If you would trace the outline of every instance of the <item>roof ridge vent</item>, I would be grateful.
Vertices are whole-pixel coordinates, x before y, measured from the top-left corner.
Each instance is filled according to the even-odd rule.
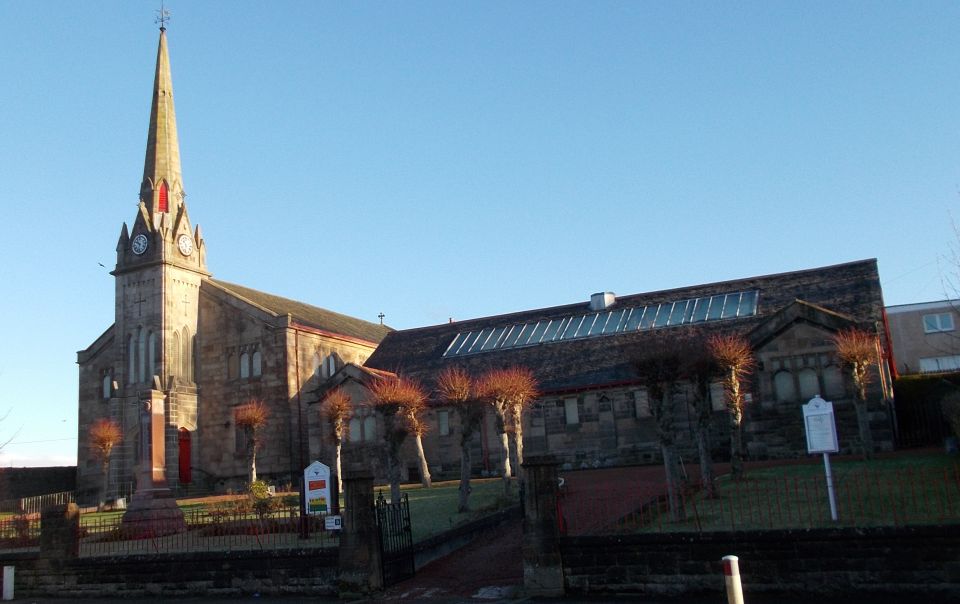
[[[612,306],[616,301],[616,295],[612,292],[599,292],[591,295],[590,300],[590,309],[593,311],[599,311],[604,310]]]

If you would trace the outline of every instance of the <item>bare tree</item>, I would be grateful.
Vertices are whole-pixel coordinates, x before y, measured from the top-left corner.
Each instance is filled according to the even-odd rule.
[[[873,457],[874,448],[870,423],[866,389],[871,380],[871,367],[875,365],[878,353],[878,345],[876,336],[865,330],[854,328],[839,331],[832,339],[836,347],[838,356],[843,366],[848,369],[854,384],[855,392],[854,403],[858,424],[858,429],[862,453],[867,460]]]
[[[338,492],[342,492],[342,471],[341,456],[343,440],[349,434],[349,421],[352,415],[352,402],[350,397],[341,387],[337,387],[328,394],[324,400],[322,407],[322,415],[330,425],[334,440],[335,452],[334,461],[337,478]]]
[[[736,334],[714,334],[708,338],[707,344],[710,353],[720,367],[725,394],[726,405],[730,420],[731,438],[730,445],[731,471],[733,478],[739,478],[743,473],[742,444],[742,429],[745,401],[746,380],[755,367],[755,361],[751,346],[744,336]]]
[[[110,459],[114,446],[122,440],[122,432],[118,423],[108,418],[102,418],[95,421],[89,429],[89,437],[92,456],[100,462],[103,476],[100,500],[98,508],[102,511],[105,507],[109,485],[109,469]]]
[[[522,421],[524,410],[537,397],[537,383],[530,370],[523,367],[512,367],[504,369],[491,369],[481,376],[477,384],[478,397],[492,405],[496,418],[496,428],[500,436],[501,444],[501,469],[505,492],[509,492],[511,472],[509,453],[509,431],[513,431],[518,465],[523,462]]]
[[[460,439],[461,455],[458,512],[469,512],[469,496],[472,490],[470,485],[472,464],[470,447],[474,434],[479,430],[483,415],[484,404],[476,397],[473,381],[467,372],[459,367],[450,366],[441,372],[436,381],[436,390],[441,400],[455,408],[460,420]]]
[[[400,376],[390,376],[375,381],[369,386],[370,401],[383,415],[386,433],[385,438],[387,450],[387,477],[390,483],[392,502],[398,502],[400,498],[400,449],[406,437],[412,430],[409,420],[412,409],[422,410],[426,397],[421,387],[415,382]]]
[[[252,399],[236,408],[235,415],[236,425],[244,431],[246,438],[246,450],[248,465],[248,475],[249,483],[252,484],[257,481],[256,455],[262,444],[262,432],[268,421],[269,415],[269,409],[263,401],[258,399]]]
[[[676,339],[671,339],[661,336],[654,338],[635,362],[635,366],[646,389],[651,413],[656,422],[658,438],[661,450],[667,483],[667,492],[671,518],[674,522],[684,520],[686,516],[681,494],[682,484],[678,454],[676,450],[675,409],[675,400],[681,377],[681,372],[683,345]]]

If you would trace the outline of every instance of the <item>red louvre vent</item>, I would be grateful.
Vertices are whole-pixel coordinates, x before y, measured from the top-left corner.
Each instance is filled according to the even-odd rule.
[[[168,193],[166,184],[162,181],[159,193],[159,201],[158,208],[159,212],[168,212]]]

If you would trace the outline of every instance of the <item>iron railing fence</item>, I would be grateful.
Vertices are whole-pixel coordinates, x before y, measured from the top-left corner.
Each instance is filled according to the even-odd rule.
[[[833,477],[838,520],[832,521],[825,475],[775,477],[771,476],[734,480],[724,477],[716,482],[717,496],[708,499],[700,489],[688,484],[678,490],[672,510],[665,484],[650,485],[608,484],[597,488],[583,484],[561,492],[557,507],[562,533],[572,536],[626,533],[693,531],[699,532],[850,527],[899,526],[960,523],[960,466],[946,469],[900,469],[883,472],[860,470]]]
[[[151,520],[123,523],[123,512],[88,514],[81,515],[79,551],[80,557],[131,555],[140,554],[198,552],[224,552],[292,548],[336,548],[339,543],[339,532],[325,530],[323,517],[309,516],[305,519],[306,527],[302,527],[298,507],[275,510],[261,515],[251,511],[198,508],[185,508],[183,520]],[[36,514],[28,515],[21,514],[0,519],[0,552],[39,547],[40,519]]]
[[[39,514],[44,507],[55,505],[60,505],[75,502],[75,491],[65,491],[63,492],[53,493],[16,499],[12,499],[0,501],[0,513],[19,514]]]

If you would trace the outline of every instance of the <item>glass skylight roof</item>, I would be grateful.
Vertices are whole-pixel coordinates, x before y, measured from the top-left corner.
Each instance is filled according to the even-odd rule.
[[[458,333],[443,356],[450,357],[528,346],[539,344],[615,334],[648,329],[754,316],[757,312],[758,291],[754,290],[696,298],[637,307],[616,309],[552,319],[547,319],[494,328],[488,328]]]

